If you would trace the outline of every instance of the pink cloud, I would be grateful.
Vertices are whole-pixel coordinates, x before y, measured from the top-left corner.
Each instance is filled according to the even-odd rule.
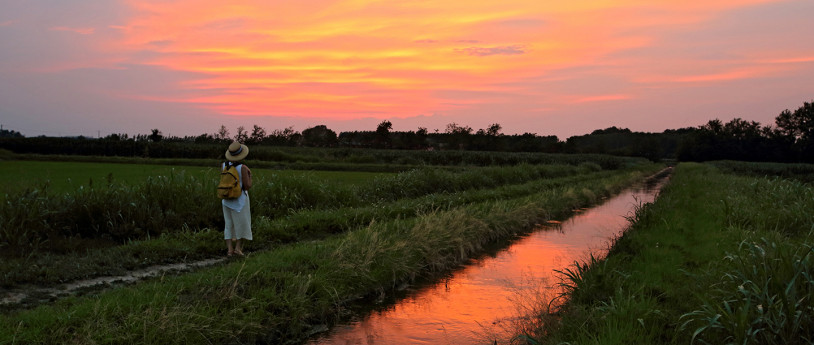
[[[72,32],[84,35],[89,35],[94,33],[96,29],[94,28],[77,28],[65,27],[61,26],[59,27],[52,27],[51,30],[56,31],[63,31]]]
[[[469,55],[476,56],[504,55],[517,55],[525,53],[524,47],[519,45],[515,45],[511,46],[491,47],[472,47],[460,49],[455,49],[455,51],[464,53]]]
[[[583,97],[576,99],[573,103],[580,103],[595,102],[608,101],[627,100],[635,98],[634,96],[627,94],[608,94],[606,95],[602,95]]]

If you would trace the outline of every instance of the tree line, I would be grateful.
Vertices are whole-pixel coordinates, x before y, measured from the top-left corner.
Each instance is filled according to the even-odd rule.
[[[215,133],[181,137],[171,136],[165,137],[159,129],[153,129],[150,134],[141,134],[131,137],[126,134],[112,134],[99,140],[110,143],[132,142],[139,143],[169,143],[173,142],[223,144],[234,140],[251,145],[359,148],[406,150],[454,150],[561,153],[592,153],[644,157],[652,160],[671,159],[686,161],[733,160],[747,161],[814,162],[814,100],[793,111],[783,110],[775,119],[774,126],[736,118],[726,123],[716,118],[701,126],[666,130],[660,133],[634,132],[626,128],[611,127],[561,141],[555,136],[540,136],[534,133],[508,135],[501,133],[502,125],[495,123],[486,128],[475,130],[471,127],[454,123],[448,124],[444,131],[430,131],[423,126],[414,131],[393,131],[390,120],[383,120],[374,130],[337,133],[324,125],[317,125],[298,132],[291,127],[269,131],[255,124],[250,130],[240,125],[233,135],[224,125]],[[14,151],[25,146],[20,132],[4,130],[0,134],[0,147]],[[142,148],[132,150],[134,155],[147,155]],[[11,145],[12,137],[18,139]],[[94,150],[90,148],[82,152]]]

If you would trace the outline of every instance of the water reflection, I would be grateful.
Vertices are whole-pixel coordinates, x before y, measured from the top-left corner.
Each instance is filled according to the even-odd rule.
[[[513,244],[493,257],[481,258],[437,284],[416,291],[387,309],[373,312],[361,319],[336,328],[311,344],[476,344],[497,339],[503,340],[512,335],[512,322],[523,315],[523,311],[518,311],[518,299],[553,296],[556,279],[553,270],[565,268],[576,260],[582,260],[590,254],[604,255],[611,239],[619,234],[628,224],[625,217],[632,215],[636,205],[652,201],[663,182],[656,184],[644,184],[624,192],[600,205],[583,211],[563,222],[552,222],[545,226],[546,230],[556,229],[560,231],[537,231]]]

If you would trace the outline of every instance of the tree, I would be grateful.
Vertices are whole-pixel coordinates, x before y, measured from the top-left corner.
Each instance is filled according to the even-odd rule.
[[[377,134],[384,135],[385,135],[389,134],[392,129],[392,124],[389,120],[384,120],[378,125],[376,130]]]
[[[804,105],[792,112],[786,110],[776,117],[776,121],[777,131],[789,141],[792,145],[791,151],[797,155],[799,160],[809,162],[814,161],[814,100],[810,103],[805,101]]]
[[[792,113],[788,109],[781,112],[781,114],[776,117],[775,122],[778,129],[782,134],[793,138],[796,140],[810,140],[814,139],[814,101],[811,103],[805,102],[803,106],[799,108]]]
[[[234,138],[236,142],[244,143],[246,142],[249,136],[248,137],[248,133],[245,128],[246,127],[240,126],[237,129],[237,133]]]
[[[0,129],[0,137],[20,138],[24,137],[21,133],[13,130]]]
[[[376,133],[376,137],[375,142],[377,147],[383,148],[384,147],[388,147],[390,143],[390,131],[392,128],[392,124],[389,120],[384,120],[377,126]]]
[[[158,129],[152,129],[152,133],[149,137],[149,140],[153,142],[158,142],[162,140],[163,138],[163,136],[160,130]]]
[[[455,135],[458,134],[468,135],[472,133],[472,128],[468,126],[460,126],[456,123],[452,123],[448,124],[445,131],[446,133]]]
[[[300,136],[300,134],[293,130],[293,126],[290,126],[282,130],[277,129],[273,130],[267,137],[266,142],[276,145],[295,145],[297,140]]]
[[[498,136],[500,135],[500,131],[502,128],[501,124],[495,123],[491,125],[486,129],[486,135],[493,136]]]
[[[329,129],[324,125],[319,125],[314,127],[306,129],[302,131],[302,138],[305,145],[309,146],[324,147],[333,146],[337,141],[337,134],[333,131]]]
[[[253,128],[252,132],[249,138],[248,137],[248,142],[255,144],[262,142],[266,137],[266,130],[261,127],[257,125],[254,125]]]
[[[449,134],[449,142],[450,147],[463,150],[467,148],[467,143],[468,145],[470,135],[472,132],[472,128],[468,126],[460,126],[454,122],[447,125],[445,133]]]
[[[229,140],[230,136],[229,130],[223,125],[222,124],[219,130],[214,136],[217,140],[225,141]]]

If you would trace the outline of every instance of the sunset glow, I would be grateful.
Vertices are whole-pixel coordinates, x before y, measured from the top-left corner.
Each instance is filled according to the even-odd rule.
[[[704,2],[631,0],[558,2],[522,1],[419,1],[401,2],[350,0],[270,1],[243,1],[238,4],[200,0],[103,2],[83,0],[45,10],[34,5],[3,2],[0,18],[0,37],[5,51],[0,66],[4,96],[0,96],[2,121],[29,131],[75,131],[99,117],[107,119],[97,126],[112,132],[144,132],[147,127],[184,135],[214,131],[220,124],[261,125],[269,129],[325,123],[337,130],[370,130],[382,119],[392,120],[396,130],[413,130],[418,126],[441,128],[452,121],[480,128],[499,121],[507,133],[533,132],[564,137],[614,125],[650,131],[699,125],[712,118],[742,117],[768,123],[782,110],[813,99],[814,27],[804,14],[814,10],[811,1],[717,0]],[[134,128],[137,110],[150,122]],[[50,96],[49,102],[36,102],[34,91]],[[604,116],[586,119],[600,104]],[[52,121],[56,117],[73,119],[69,121]]]

